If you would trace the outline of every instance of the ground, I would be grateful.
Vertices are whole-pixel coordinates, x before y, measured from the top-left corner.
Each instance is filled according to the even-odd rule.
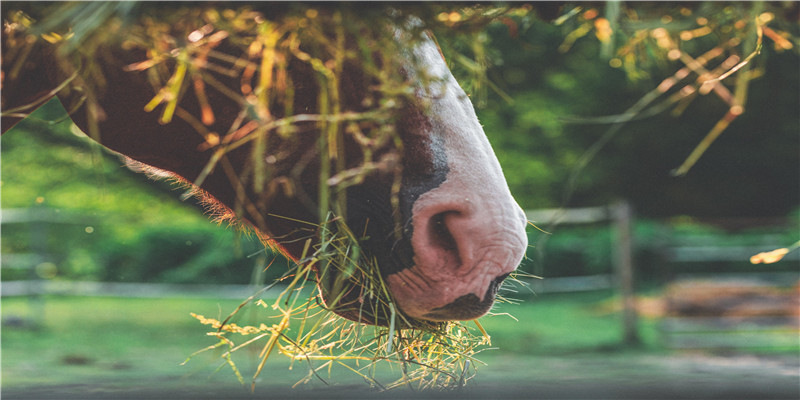
[[[203,353],[180,365],[191,353],[216,342],[205,335],[207,328],[188,315],[190,311],[209,315],[226,314],[240,303],[239,299],[79,297],[54,295],[39,303],[23,298],[2,298],[2,400],[13,399],[177,399],[257,399],[290,398],[481,399],[795,399],[800,399],[800,354],[796,347],[778,350],[763,349],[734,352],[681,352],[668,350],[661,343],[657,320],[640,320],[643,343],[639,348],[620,347],[619,314],[603,311],[610,295],[598,293],[582,295],[542,296],[512,308],[519,322],[498,315],[482,322],[498,349],[478,355],[485,363],[464,390],[416,393],[404,389],[378,393],[357,377],[340,368],[319,373],[332,384],[328,386],[317,380],[292,390],[292,385],[302,379],[309,370],[300,362],[291,369],[280,359],[270,359],[251,394],[249,378],[258,362],[257,354],[243,353],[237,364],[245,376],[246,386],[238,383],[228,367],[221,366],[220,354]],[[40,327],[26,326],[24,316],[38,315]],[[397,369],[391,379],[381,379],[385,384],[398,377]]]
[[[521,359],[508,355],[494,358],[466,388],[454,391],[416,393],[406,390],[397,390],[380,393],[355,380],[326,386],[318,382],[292,389],[287,382],[271,382],[266,378],[258,383],[254,393],[230,380],[226,374],[217,374],[204,381],[200,376],[166,376],[146,382],[104,380],[77,382],[70,384],[3,388],[2,399],[245,399],[267,398],[354,399],[358,398],[415,399],[508,399],[527,398],[572,399],[597,398],[633,399],[800,399],[800,362],[797,357],[787,356],[721,355],[695,354],[649,355],[611,352],[606,354],[525,357]]]

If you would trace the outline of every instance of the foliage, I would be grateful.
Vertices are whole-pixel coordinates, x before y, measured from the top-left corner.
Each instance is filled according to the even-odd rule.
[[[133,173],[121,167],[122,163],[118,156],[110,154],[89,140],[64,119],[64,110],[57,101],[53,101],[16,126],[14,131],[2,136],[3,172],[2,202],[4,208],[26,208],[38,205],[85,214],[98,218],[113,214],[120,218],[119,224],[111,224],[124,239],[134,236],[139,226],[128,228],[121,221],[153,225],[196,225],[205,221],[189,203],[176,203],[168,185],[159,185],[139,174]]]
[[[94,254],[105,267],[99,277],[102,281],[181,283],[204,282],[245,284],[271,282],[282,274],[288,267],[286,259],[277,253],[264,257],[264,247],[259,241],[240,236],[235,238],[236,233],[229,230],[212,229],[208,227],[189,228],[173,226],[151,227],[143,229],[135,239],[123,242],[113,240],[106,244],[99,244]],[[267,270],[254,283],[254,271]]]
[[[568,51],[575,39],[593,30],[602,45],[601,57],[608,59],[613,48],[617,47],[615,57],[608,60],[611,67],[622,67],[633,81],[640,79],[654,66],[665,65],[664,61],[680,62],[682,66],[670,77],[662,81],[657,88],[642,98],[615,122],[650,114],[674,106],[673,115],[680,115],[699,94],[704,95],[712,92],[729,107],[728,113],[719,121],[695,150],[675,172],[676,176],[685,174],[712,143],[744,109],[750,80],[761,73],[750,71],[750,62],[761,52],[764,35],[772,40],[777,51],[791,50],[794,46],[791,41],[792,32],[783,30],[795,28],[784,20],[775,21],[776,13],[791,11],[779,6],[769,11],[761,4],[714,7],[707,3],[696,7],[683,6],[677,10],[654,6],[623,9],[619,3],[612,2],[606,5],[605,16],[600,16],[598,10],[590,9],[582,13],[576,22],[584,21],[569,34],[559,50]],[[738,75],[732,93],[721,82],[734,74]],[[666,98],[659,104],[649,105],[663,94]],[[779,24],[775,30],[767,25],[772,22]],[[682,82],[688,77],[695,77],[696,81]],[[575,12],[583,11],[578,7]]]
[[[713,216],[780,216],[792,211],[800,201],[797,179],[798,118],[798,46],[797,3],[695,3],[675,7],[664,3],[606,3],[605,8],[590,4],[566,5],[551,24],[537,20],[529,13],[511,13],[501,24],[489,25],[487,47],[491,55],[486,74],[504,94],[495,96],[478,113],[505,171],[513,192],[524,208],[603,204],[621,196],[630,199],[640,213],[650,216],[694,215]],[[670,175],[702,140],[703,135],[721,138],[708,148],[690,173],[679,178]],[[745,108],[741,116],[727,115],[734,101]],[[691,59],[707,64],[709,74]],[[700,57],[709,51],[714,57]]]
[[[740,261],[700,260],[693,262],[671,262],[667,250],[673,247],[703,247],[725,249],[771,247],[795,242],[796,230],[792,228],[800,223],[795,217],[773,222],[773,225],[755,225],[724,229],[724,221],[706,221],[684,216],[664,220],[636,219],[634,225],[634,261],[638,280],[647,284],[664,283],[681,274],[790,272],[796,270],[796,263],[787,262],[756,266],[752,265],[747,257],[742,257]],[[529,259],[520,267],[544,278],[614,273],[615,234],[612,226],[595,224],[589,225],[559,227],[555,234],[549,235],[531,233],[530,242],[533,248],[528,253]],[[729,223],[737,223],[733,218]]]
[[[256,258],[247,257],[264,250],[258,240],[225,227],[212,224],[191,204],[176,202],[174,193],[167,184],[159,184],[121,167],[121,159],[102,150],[91,142],[70,132],[70,123],[61,123],[51,126],[47,121],[59,120],[64,111],[57,102],[51,102],[2,139],[2,205],[4,209],[28,209],[33,213],[59,215],[65,222],[45,222],[40,231],[30,223],[3,224],[2,253],[8,255],[44,252],[57,269],[54,278],[61,279],[188,283],[195,282],[250,283]],[[28,269],[3,270],[3,280],[31,279]],[[276,274],[286,263],[282,260],[271,273]]]

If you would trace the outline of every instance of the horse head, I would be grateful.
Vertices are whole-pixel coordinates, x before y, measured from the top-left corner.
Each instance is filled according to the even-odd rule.
[[[358,240],[360,259],[375,262],[397,308],[408,318],[426,321],[469,320],[487,313],[501,284],[520,262],[527,248],[526,218],[510,193],[499,164],[477,118],[471,102],[449,70],[440,50],[428,33],[409,24],[386,36],[386,28],[371,29],[369,20],[362,20],[357,31],[342,31],[342,16],[334,12],[322,16],[332,21],[323,56],[314,53],[301,34],[293,34],[255,12],[249,28],[259,34],[237,36],[207,24],[174,25],[145,45],[142,33],[95,45],[90,58],[62,56],[57,45],[31,36],[27,31],[4,33],[3,82],[3,129],[50,97],[57,96],[69,111],[73,121],[93,139],[139,164],[144,170],[160,171],[195,186],[213,209],[246,222],[296,261],[307,255],[309,238],[320,242],[319,223],[337,217]],[[385,316],[363,314],[363,290],[358,285],[337,299],[323,290],[323,300],[343,317],[370,323],[386,323]],[[14,50],[22,40],[28,51]]]

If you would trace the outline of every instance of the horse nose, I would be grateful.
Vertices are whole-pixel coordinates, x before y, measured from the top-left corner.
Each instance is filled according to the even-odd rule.
[[[522,259],[527,248],[526,221],[524,213],[506,190],[473,190],[476,186],[457,185],[451,180],[420,196],[413,206],[409,235],[413,259],[409,266],[386,276],[387,283],[400,310],[410,317],[439,321],[475,319],[488,312],[494,302],[497,291],[504,278],[514,271]]]
[[[520,233],[524,233],[524,218],[520,218],[516,210],[500,207],[493,207],[466,199],[461,202],[437,205],[428,210],[421,211],[419,218],[415,218],[415,229],[412,241],[416,258],[416,264],[424,268],[430,274],[446,276],[451,279],[473,274],[476,268],[485,268],[488,274],[491,269],[492,278],[510,273],[515,269],[519,261],[516,256],[521,255],[527,245],[526,240]]]

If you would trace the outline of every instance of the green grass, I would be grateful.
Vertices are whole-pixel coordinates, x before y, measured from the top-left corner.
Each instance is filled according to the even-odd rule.
[[[51,296],[44,299],[42,311],[35,314],[43,318],[39,329],[20,328],[6,324],[3,328],[2,343],[2,376],[4,387],[67,383],[84,380],[140,380],[180,379],[186,382],[205,381],[211,375],[216,382],[235,383],[235,378],[227,366],[215,375],[214,370],[220,365],[219,352],[208,352],[195,357],[185,366],[178,365],[192,353],[216,342],[205,335],[206,328],[188,314],[193,312],[210,317],[224,317],[239,304],[237,300],[189,299],[135,299],[88,297],[61,297]],[[550,296],[535,298],[516,306],[504,305],[499,311],[512,313],[519,321],[503,316],[485,317],[482,321],[498,350],[482,353],[478,358],[495,359],[507,355],[591,352],[619,343],[619,326],[616,315],[602,315],[592,311],[595,304],[608,296],[602,293],[574,296]],[[264,379],[271,383],[292,384],[307,372],[305,365],[296,365],[291,372],[280,358],[271,358]],[[34,309],[26,298],[6,298],[1,301],[4,321],[13,316],[30,317]],[[240,352],[237,363],[247,379],[256,362],[256,355],[251,352]],[[648,342],[652,342],[650,322],[643,322]],[[245,311],[238,314],[247,324],[254,311]]]
[[[259,344],[236,353],[235,359],[246,381],[245,387],[240,386],[230,369],[222,364],[219,351],[210,351],[194,357],[185,365],[180,365],[190,354],[217,341],[205,335],[208,329],[188,314],[192,312],[215,318],[227,316],[240,302],[235,300],[169,298],[161,299],[140,299],[48,296],[34,315],[43,317],[39,329],[24,328],[5,323],[2,330],[2,390],[23,391],[36,387],[48,387],[57,392],[79,385],[92,390],[131,391],[150,389],[171,393],[248,393],[250,380],[258,362]],[[480,366],[473,382],[479,389],[483,385],[527,386],[567,385],[571,382],[593,382],[618,386],[640,385],[644,382],[680,382],[697,378],[690,355],[689,361],[660,347],[655,320],[640,319],[640,331],[644,345],[633,348],[622,348],[619,314],[606,311],[612,292],[602,291],[578,294],[544,295],[527,299],[519,305],[501,305],[494,311],[512,313],[518,321],[500,315],[481,319],[497,350],[482,352],[476,357],[487,364]],[[289,368],[289,363],[280,357],[271,357],[257,382],[256,394],[282,393],[308,374],[307,364],[299,362]],[[757,375],[732,365],[705,367],[702,380],[711,384],[726,385],[744,379],[792,379],[769,371]],[[319,372],[335,388],[366,388],[364,381],[342,368]],[[24,298],[3,298],[2,313],[4,322],[13,317],[30,317],[37,307]],[[255,316],[256,307],[237,313],[239,325],[266,322]],[[400,371],[384,369],[375,376],[386,384],[399,377]],[[315,380],[306,389],[330,390],[325,384]],[[796,349],[776,356],[796,358]]]
[[[60,383],[78,380],[123,377],[133,378],[140,375],[173,375],[178,373],[177,365],[191,352],[207,344],[202,331],[188,314],[190,309],[214,309],[217,305],[213,301],[167,299],[161,300],[137,299],[61,297],[48,297],[44,302],[44,311],[41,325],[35,330],[4,326],[2,338],[2,356],[4,386]],[[31,317],[28,300],[13,298],[3,300],[3,314],[5,321],[11,316]],[[225,304],[226,309],[232,304]]]
[[[35,329],[4,325],[2,337],[2,379],[4,388],[26,386],[71,384],[77,382],[115,382],[139,386],[141,382],[190,385],[212,382],[223,384],[236,384],[236,379],[227,367],[215,372],[222,363],[219,351],[207,352],[194,357],[185,365],[179,365],[196,351],[215,343],[215,339],[206,336],[207,328],[190,316],[190,311],[210,316],[226,316],[241,302],[236,300],[180,299],[139,299],[84,297],[47,297],[44,302],[44,310],[42,324]],[[284,361],[270,364],[266,376],[281,376],[275,380],[285,384],[292,384],[306,374],[304,368],[296,368],[292,374]],[[13,316],[29,317],[31,308],[27,300],[20,298],[8,298],[1,301],[4,321]],[[246,374],[253,369],[258,356],[251,352],[240,352],[237,362]]]
[[[70,123],[63,122],[51,128],[36,118],[23,121],[2,137],[2,208],[23,208],[42,205],[52,208],[93,215],[113,216],[126,219],[130,223],[115,228],[115,233],[126,238],[136,236],[136,228],[145,225],[196,225],[206,223],[206,218],[191,206],[174,200],[180,192],[168,192],[142,176],[127,170],[119,157],[111,154],[87,138],[76,136],[70,132]],[[37,112],[37,117],[46,119],[47,112],[53,113],[61,106],[56,102],[52,102]]]
[[[481,320],[483,325],[492,337],[492,343],[504,352],[510,352],[528,354],[558,354],[603,351],[620,348],[622,338],[622,323],[620,313],[610,313],[603,310],[602,305],[611,299],[612,293],[605,291],[571,294],[553,294],[527,298],[521,305],[500,304],[492,311],[499,314],[507,313],[513,316],[498,315]],[[639,327],[642,343],[641,349],[654,351],[659,349],[657,323],[654,319],[639,319]]]

